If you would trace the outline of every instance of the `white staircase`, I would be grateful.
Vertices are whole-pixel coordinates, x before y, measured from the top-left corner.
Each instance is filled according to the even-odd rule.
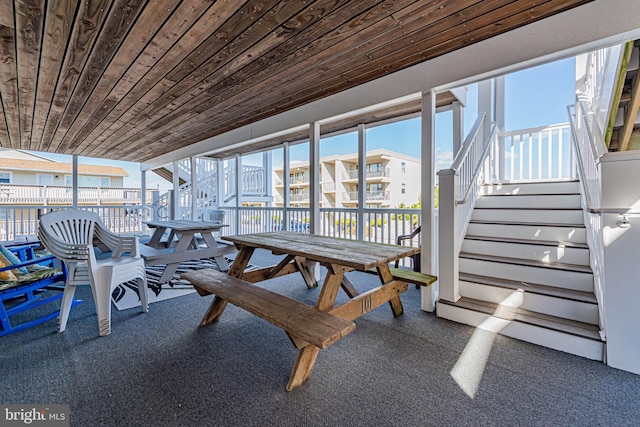
[[[600,338],[598,305],[594,293],[593,275],[589,263],[589,252],[583,220],[578,182],[572,181],[532,182],[517,184],[485,185],[476,205],[459,256],[459,282],[460,300],[454,303],[440,300],[437,308],[438,316],[477,327],[483,327],[508,336],[596,360],[603,360],[604,344]]]

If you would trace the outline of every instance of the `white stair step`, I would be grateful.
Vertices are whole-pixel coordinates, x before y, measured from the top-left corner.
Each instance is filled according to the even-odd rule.
[[[481,221],[512,222],[515,220],[520,223],[551,224],[566,224],[570,225],[583,223],[583,211],[580,209],[547,209],[543,210],[535,209],[493,209],[489,208],[485,209],[479,208],[475,208],[472,215],[472,220]]]
[[[573,209],[577,209],[581,207],[581,199],[579,194],[554,194],[550,195],[513,195],[507,196],[499,195],[495,196],[493,195],[480,197],[477,201],[476,207],[481,208],[531,208],[535,209],[546,208]]]
[[[489,195],[513,195],[536,194],[578,194],[580,191],[580,185],[578,181],[550,181],[546,182],[537,182],[515,183],[488,185],[483,186],[482,190],[482,194]]]
[[[470,298],[498,304],[510,299],[515,299],[520,301],[519,308],[530,311],[590,324],[595,325],[599,324],[598,307],[597,303],[580,301],[572,299],[560,298],[554,296],[531,292],[529,292],[527,286],[523,286],[519,289],[511,289],[503,287],[477,283],[464,280],[460,280],[460,285],[459,290],[462,297]]]
[[[537,225],[523,224],[487,223],[476,221],[472,221],[468,227],[467,234],[476,236],[497,237],[523,239],[538,241],[551,241],[577,243],[586,243],[586,234],[584,226],[577,226]]]
[[[521,311],[514,313],[507,310],[496,310],[496,307],[464,298],[456,303],[439,300],[437,306],[437,313],[439,317],[466,324],[481,329],[572,354],[599,361],[603,361],[604,344],[599,338],[598,329],[590,325],[582,324],[542,315],[537,316]]]
[[[593,292],[593,277],[591,273],[574,269],[561,269],[554,265],[545,266],[543,267],[504,262],[488,261],[490,260],[467,258],[462,253],[459,260],[459,269],[460,273],[465,273],[515,281],[525,284],[532,283],[585,292]]]
[[[497,256],[531,260],[543,262],[557,262],[562,263],[589,266],[589,252],[587,248],[583,247],[574,247],[558,243],[547,242],[538,244],[531,244],[515,242],[489,240],[467,236],[463,242],[462,248],[462,252],[477,254],[483,254]]]

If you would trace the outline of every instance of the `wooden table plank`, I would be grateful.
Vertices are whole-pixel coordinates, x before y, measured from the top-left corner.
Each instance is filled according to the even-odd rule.
[[[272,250],[278,250],[282,253],[304,257],[310,260],[331,264],[333,263],[354,268],[362,271],[412,255],[420,252],[420,249],[406,246],[390,245],[313,235],[283,231],[235,236],[226,236],[222,239],[230,241],[237,245],[243,245]]]

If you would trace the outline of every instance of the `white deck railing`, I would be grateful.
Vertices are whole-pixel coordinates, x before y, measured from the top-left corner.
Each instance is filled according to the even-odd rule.
[[[498,166],[500,182],[509,182],[539,180],[558,180],[575,178],[575,162],[574,153],[571,147],[569,123],[554,125],[500,133],[499,158],[503,159]]]
[[[72,206],[47,206],[15,205],[0,208],[0,241],[9,241],[25,239],[31,240],[36,239],[39,219],[41,215],[53,210],[70,209]],[[93,206],[86,205],[78,208],[97,213],[110,231],[118,234],[137,235],[147,234],[148,230],[144,222],[151,219],[140,207],[127,205]]]
[[[0,184],[0,205],[21,205],[25,204],[50,205],[71,204],[73,198],[72,187],[59,186],[26,185],[12,184]],[[142,193],[140,188],[82,187],[78,187],[78,203],[91,205],[112,204],[125,204],[140,205],[142,201]],[[146,195],[146,202],[151,204],[152,198],[153,190],[147,190]]]

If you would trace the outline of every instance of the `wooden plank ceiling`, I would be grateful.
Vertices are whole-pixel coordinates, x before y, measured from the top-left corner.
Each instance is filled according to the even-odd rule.
[[[321,98],[591,1],[587,0],[311,0],[101,0],[0,0],[0,146],[130,161],[143,161]]]

